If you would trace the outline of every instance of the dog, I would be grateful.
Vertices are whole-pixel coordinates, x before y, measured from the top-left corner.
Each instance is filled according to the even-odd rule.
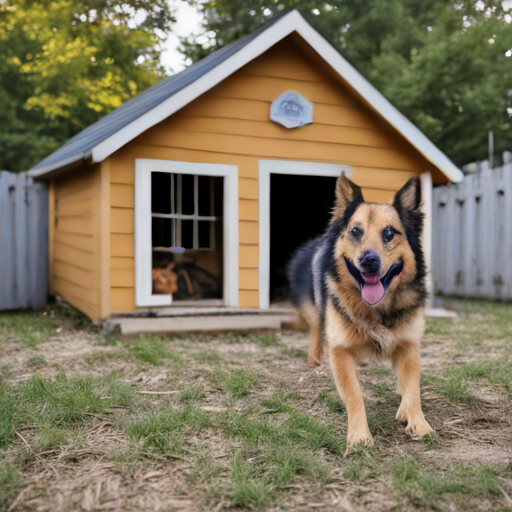
[[[390,359],[397,377],[399,390],[402,396],[396,419],[407,424],[406,432],[418,440],[433,431],[422,412],[420,394],[420,341],[424,331],[425,304],[427,296],[425,283],[426,269],[421,242],[423,226],[421,186],[419,178],[410,178],[396,194],[391,205],[365,202],[361,189],[347,178],[343,172],[336,182],[336,197],[332,216],[324,234],[309,242],[295,253],[287,269],[291,301],[310,329],[309,366],[321,365],[325,344],[328,350],[331,369],[339,393],[346,407],[348,418],[347,450],[355,444],[373,444],[373,439],[369,429],[363,397],[357,375],[357,364],[368,357],[377,356]]]

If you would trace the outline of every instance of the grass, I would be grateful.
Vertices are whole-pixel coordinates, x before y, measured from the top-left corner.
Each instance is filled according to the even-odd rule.
[[[21,480],[18,472],[14,466],[10,462],[0,459],[0,505],[5,502],[6,499],[16,491],[21,484]]]
[[[295,408],[289,403],[297,396],[283,389],[281,389],[274,392],[270,395],[261,399],[260,403],[263,408],[267,409],[272,412],[287,413],[295,412]]]
[[[90,421],[94,416],[105,414],[106,409],[115,406],[129,406],[134,402],[134,396],[132,390],[114,376],[107,377],[103,379],[79,378],[68,379],[64,374],[60,374],[53,380],[36,375],[17,386],[9,386],[0,383],[0,448],[5,447],[13,436],[15,431],[29,424],[34,431],[37,443],[41,445],[42,452],[50,446],[60,445],[65,439],[65,430],[74,428]]]
[[[345,457],[347,416],[327,367],[313,370],[306,367],[306,350],[287,348],[277,335],[267,333],[171,338],[146,337],[129,340],[120,336],[96,337],[94,344],[116,346],[111,350],[96,348],[89,351],[85,365],[60,363],[67,373],[56,374],[51,353],[43,346],[26,358],[22,372],[11,368],[0,382],[0,511],[8,508],[26,480],[36,467],[42,468],[36,488],[48,487],[48,496],[56,490],[46,464],[65,465],[63,455],[84,450],[102,451],[93,462],[123,477],[132,486],[139,485],[133,474],[151,474],[151,480],[143,481],[137,492],[150,494],[167,485],[205,510],[255,510],[307,508],[310,503],[329,500],[325,485],[330,483],[342,496],[349,490],[354,509],[364,509],[367,502],[360,498],[373,493],[396,510],[454,511],[465,510],[507,510],[500,487],[512,495],[512,469],[493,462],[486,466],[469,462],[463,465],[444,459],[445,450],[453,449],[454,437],[443,435],[445,420],[454,430],[464,424],[449,422],[458,417],[484,414],[485,401],[477,399],[479,385],[485,384],[505,409],[512,397],[512,348],[509,341],[512,305],[452,302],[460,317],[454,320],[428,319],[424,351],[441,342],[449,357],[422,375],[423,406],[428,420],[439,432],[419,442],[409,440],[394,418],[401,398],[396,392],[396,378],[391,370],[370,364],[361,368],[369,425],[376,442],[374,447],[357,446]],[[75,320],[62,318],[58,305],[47,310],[0,320],[0,334],[11,321],[10,341],[21,348],[35,345],[55,335],[55,328],[77,329]],[[161,396],[136,394],[134,389],[140,374],[150,382],[165,382],[175,393]],[[71,472],[86,478],[92,455],[79,455],[61,473],[63,479]],[[498,419],[486,425],[486,437],[493,428],[503,437],[507,423]],[[496,448],[495,444],[471,444],[480,434],[472,431],[463,441],[482,450]],[[16,327],[23,319],[40,333],[27,334]],[[30,451],[16,434],[20,432],[30,445]],[[77,495],[90,484],[80,483]],[[123,510],[137,506],[125,501]],[[83,376],[71,373],[78,365]],[[117,373],[110,371],[115,357]]]
[[[7,343],[14,343],[29,347],[34,347],[39,344],[46,341],[51,337],[58,336],[67,332],[91,327],[90,321],[84,315],[73,308],[65,304],[54,304],[37,311],[29,311],[21,310],[0,312],[0,345]]]
[[[498,385],[508,394],[509,398],[512,398],[512,360],[505,360],[501,359],[496,361],[481,361],[468,364],[457,370],[457,374],[463,379],[470,380],[477,380],[484,379],[488,381],[488,383]]]
[[[339,397],[335,391],[328,392],[324,390],[319,393],[319,399],[325,404],[327,408],[331,413],[340,414],[344,414],[346,411],[344,406]]]
[[[128,424],[125,429],[131,439],[142,442],[143,446],[154,450],[161,453],[168,453],[172,454],[184,452],[184,438],[187,434],[192,432],[196,433],[212,424],[208,414],[191,406],[187,407],[169,411],[156,413],[151,413],[137,418]]]
[[[240,398],[248,396],[251,392],[258,384],[258,379],[253,371],[245,369],[237,369],[232,371],[227,377],[225,383],[225,389],[228,390],[233,398]]]
[[[255,343],[259,345],[264,348],[275,347],[279,345],[278,339],[275,333],[271,331],[264,333],[260,334],[242,333],[238,336],[240,341],[245,342]]]
[[[364,481],[375,477],[380,469],[381,464],[379,459],[376,455],[377,450],[373,447],[362,446],[358,446],[348,455],[346,463],[343,470],[343,477],[351,481],[358,482],[364,482]]]
[[[140,338],[129,341],[125,341],[124,345],[133,356],[140,361],[154,366],[163,365],[170,362],[176,368],[182,364],[181,358],[176,354],[170,351],[168,347],[169,341],[161,338],[152,337],[150,338]]]
[[[496,470],[483,465],[464,466],[460,465],[451,465],[444,469],[440,468],[433,470],[410,456],[404,456],[393,461],[390,467],[392,483],[398,496],[406,498],[409,504],[418,507],[423,507],[427,505],[437,508],[446,495],[455,495],[461,504],[469,497],[486,498],[498,495],[500,491]]]
[[[202,388],[196,385],[189,385],[182,390],[179,395],[179,401],[184,402],[191,402],[198,401],[204,398],[205,394]]]
[[[422,389],[430,389],[438,393],[452,403],[459,403],[472,404],[477,402],[477,398],[470,391],[466,381],[460,371],[454,370],[448,370],[445,375],[445,377],[440,377],[424,374],[421,377],[421,383]]]

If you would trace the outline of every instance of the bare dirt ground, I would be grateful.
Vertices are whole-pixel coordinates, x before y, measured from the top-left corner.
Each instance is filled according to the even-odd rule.
[[[267,510],[383,511],[392,510],[512,510],[512,423],[511,338],[512,306],[489,307],[483,303],[454,302],[458,320],[430,320],[422,348],[422,400],[425,414],[437,435],[425,441],[412,441],[394,419],[399,401],[391,368],[383,363],[364,365],[360,373],[371,430],[377,444],[345,456],[346,414],[336,394],[328,364],[312,369],[306,364],[307,333],[293,332],[125,339],[104,336],[87,326],[77,329],[73,322],[60,326],[59,313],[54,316],[46,337],[29,343],[16,336],[15,324],[0,329],[0,370],[5,392],[4,411],[10,411],[10,427],[4,425],[4,447],[0,449],[0,510],[21,511],[113,510],[118,511],[162,510],[209,511],[262,509]]]

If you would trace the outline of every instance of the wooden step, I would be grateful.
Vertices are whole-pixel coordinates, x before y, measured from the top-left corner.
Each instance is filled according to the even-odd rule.
[[[230,331],[239,331],[265,329],[281,329],[282,324],[292,324],[295,317],[291,314],[260,314],[201,315],[191,316],[141,317],[110,318],[104,325],[109,332],[119,327],[121,334],[179,332]]]

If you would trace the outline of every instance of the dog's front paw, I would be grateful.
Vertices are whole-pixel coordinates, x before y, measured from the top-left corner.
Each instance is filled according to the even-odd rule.
[[[411,436],[414,439],[420,439],[424,437],[428,434],[433,432],[432,428],[427,421],[423,418],[419,418],[415,420],[408,422],[407,426],[405,430],[407,434]]]
[[[374,443],[372,436],[369,430],[367,428],[365,429],[355,430],[348,433],[347,442],[347,448],[346,453],[348,453],[350,449],[356,445],[363,445],[372,446]]]
[[[320,356],[312,355],[308,355],[308,364],[310,367],[314,367],[322,365],[323,362],[321,357]]]
[[[416,439],[420,439],[433,431],[432,427],[428,423],[424,418],[408,424],[406,428],[406,433],[412,437]]]

